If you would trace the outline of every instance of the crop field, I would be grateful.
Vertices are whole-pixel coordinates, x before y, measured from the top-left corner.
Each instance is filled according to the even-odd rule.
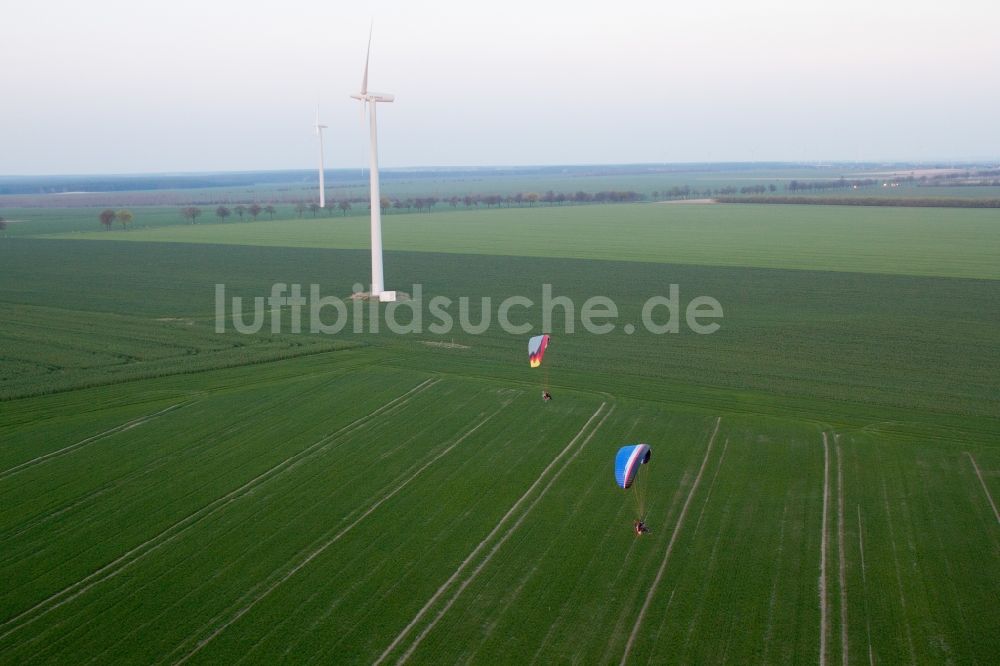
[[[228,663],[232,662],[441,663],[994,663],[1000,656],[996,603],[1000,590],[1000,273],[1000,222],[995,211],[862,210],[831,207],[622,205],[386,216],[386,284],[425,296],[470,297],[473,323],[512,294],[542,302],[541,284],[576,304],[603,294],[618,304],[614,330],[598,335],[574,331],[557,308],[544,380],[524,362],[525,336],[510,335],[491,319],[482,332],[374,331],[356,310],[338,335],[307,332],[293,334],[290,309],[277,310],[256,335],[217,330],[216,284],[244,299],[268,296],[274,283],[321,285],[323,295],[346,297],[369,270],[362,222],[349,218],[185,226],[36,238],[0,237],[0,623],[0,663]],[[682,309],[694,296],[711,295],[726,309],[718,333],[627,333],[648,297],[664,293],[678,284]],[[620,445],[642,441],[653,447],[639,487],[624,492],[613,483],[613,457]],[[642,512],[652,532],[636,538],[631,523]],[[516,312],[540,332],[538,307]],[[549,404],[538,399],[543,380],[555,397]]]
[[[545,406],[530,385],[401,370],[382,352],[344,349],[317,359],[143,381],[137,386],[76,391],[53,407],[45,397],[19,401],[33,419],[4,428],[5,453],[0,481],[4,575],[0,653],[9,662],[101,660],[217,662],[221,660],[472,661],[788,661],[818,653],[822,635],[831,661],[848,651],[856,657],[984,660],[997,648],[990,628],[997,578],[997,524],[970,460],[990,471],[1000,467],[995,451],[909,445],[859,433],[828,431],[812,423],[695,414],[654,403],[567,389]],[[610,457],[622,441],[655,440],[647,487],[648,538],[636,539],[628,527],[635,505],[610,482]],[[99,400],[90,436],[52,416]]]
[[[386,249],[431,252],[596,259],[688,264],[986,278],[1000,279],[999,210],[860,208],[846,213],[837,206],[618,204],[517,209],[461,210],[422,214],[391,214],[382,216]],[[96,231],[64,237],[99,239],[360,249],[368,247],[369,232],[366,218],[308,217],[302,219],[251,222],[240,224],[183,225],[111,232]]]

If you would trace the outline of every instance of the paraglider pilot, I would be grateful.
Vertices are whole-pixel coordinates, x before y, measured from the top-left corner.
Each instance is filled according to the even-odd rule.
[[[550,393],[546,391],[542,391],[542,397],[543,401],[547,402],[553,399]]]
[[[649,530],[642,520],[635,520],[634,523],[634,528],[637,536],[641,536],[643,534],[648,532]]]

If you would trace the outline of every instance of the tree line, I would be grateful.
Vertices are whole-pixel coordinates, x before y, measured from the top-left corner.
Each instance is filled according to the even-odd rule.
[[[835,189],[855,189],[873,187],[885,182],[892,182],[898,184],[901,179],[895,178],[890,181],[869,178],[859,179],[847,179],[842,177],[838,179],[827,181],[804,181],[792,180],[786,185],[786,190],[790,192],[811,191],[821,191]]]
[[[942,207],[965,208],[1000,208],[1000,199],[944,198],[869,197],[830,196],[826,197],[812,196],[727,196],[717,198],[720,203],[794,204],[811,205],[883,206],[904,207]]]
[[[255,221],[262,212],[268,214],[272,220],[277,211],[274,205],[269,204],[264,206],[255,203],[250,205],[246,205],[240,204],[230,208],[224,205],[220,205],[215,209],[214,214],[223,222],[229,217],[235,214],[239,217],[241,221],[248,215]],[[193,224],[197,222],[197,218],[201,216],[202,210],[196,206],[188,206],[180,209],[181,217]]]
[[[529,192],[510,195],[482,194],[449,197],[445,199],[431,196],[400,199],[386,196],[380,197],[381,212],[387,213],[393,210],[411,212],[430,212],[436,205],[444,203],[456,209],[460,204],[466,208],[491,207],[533,206],[539,203],[553,205],[568,203],[587,203],[632,202],[644,200],[646,196],[632,191],[603,191],[595,193],[580,191],[569,194],[550,190],[544,193]],[[344,217],[354,208],[354,204],[361,204],[365,209],[369,208],[368,199],[359,197],[330,201],[324,208],[315,203],[295,202],[292,209],[300,219],[307,211],[315,217],[322,211],[331,216],[338,212]],[[242,221],[248,218],[256,221],[263,212],[273,219],[277,211],[273,204],[262,205],[255,203],[248,205],[239,204],[232,207],[221,205],[215,208],[214,214],[222,222],[235,214]],[[193,225],[202,216],[203,210],[196,206],[186,206],[178,209],[182,218]],[[101,221],[110,227],[102,212]],[[104,211],[112,214],[111,221],[116,211]]]

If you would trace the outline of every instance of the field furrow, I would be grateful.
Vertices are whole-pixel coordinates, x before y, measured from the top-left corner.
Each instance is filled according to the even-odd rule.
[[[132,420],[87,438],[63,448],[32,459],[0,472],[0,481],[26,468],[46,461],[55,457],[63,455],[114,434],[126,431],[144,424],[159,416],[172,411],[181,407],[184,403],[177,403],[162,410]]]
[[[385,661],[401,644],[431,610],[437,602],[458,580],[465,570],[492,541],[499,536],[492,548],[463,581],[459,583],[451,597],[447,600],[437,614],[412,641],[399,660],[404,661],[409,657],[439,620],[451,607],[456,599],[473,580],[539,501],[551,485],[562,474],[560,469],[549,475],[560,460],[570,452],[594,421],[605,409],[607,403],[602,403],[563,449],[552,460],[486,536],[472,551],[446,581],[436,590],[434,594],[378,657],[376,664]],[[547,479],[549,483],[542,489],[517,520],[508,527],[508,522],[539,485]],[[606,413],[570,458],[571,461],[596,432],[607,417]],[[501,536],[500,531],[505,528],[505,532]]]

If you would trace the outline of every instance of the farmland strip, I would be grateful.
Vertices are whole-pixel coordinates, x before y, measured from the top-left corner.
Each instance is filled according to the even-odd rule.
[[[434,463],[449,453],[470,436],[507,407],[512,400],[508,400],[496,411],[482,419],[460,436],[450,445],[419,468],[389,492],[373,503],[358,518],[304,558],[283,576],[271,585],[237,612],[208,636],[197,644],[195,648],[174,663],[179,664],[186,662],[226,629],[243,616],[278,587],[349,532],[378,508],[408,485]]]
[[[842,664],[846,666],[849,662],[848,656],[849,652],[847,610],[845,539],[842,452],[839,442],[840,435],[835,435],[834,440],[836,444],[837,472],[838,480],[837,484],[838,502],[838,545],[841,624]]]
[[[457,599],[479,574],[505,542],[510,538],[545,495],[566,468],[565,464],[557,470],[547,484],[506,533],[497,542],[489,553],[463,582],[431,622],[427,625],[396,663],[402,663],[409,659],[412,654],[423,640],[450,609]],[[587,437],[568,459],[566,463],[572,462],[593,437],[614,410],[613,406],[602,418]]]
[[[868,578],[865,572],[865,542],[861,535],[864,530],[864,527],[861,522],[861,506],[859,503],[858,508],[858,551],[861,555],[861,583],[862,591],[865,596],[865,631],[868,638],[868,662],[869,666],[875,666],[875,656],[872,650],[872,630],[871,621],[868,617]]]
[[[320,532],[311,542],[290,557],[284,564],[266,574],[244,590],[240,596],[225,606],[199,629],[188,635],[181,637],[170,652],[159,656],[157,663],[163,663],[173,659],[175,654],[180,653],[187,649],[205,633],[222,621],[227,615],[253,597],[279,577],[302,556],[330,537],[342,525],[337,525]],[[196,586],[158,614],[147,619],[145,623],[134,628],[128,633],[117,637],[116,644],[129,644],[135,634],[150,626],[156,626],[163,616],[183,603],[190,595],[198,593],[203,586]],[[393,448],[386,449],[387,455],[392,455],[409,445],[424,432],[421,427],[412,431],[409,438],[399,440]],[[416,462],[387,485],[370,497],[375,497],[403,479],[404,475],[410,473],[417,465],[422,464],[422,460]],[[216,570],[216,576],[240,568],[243,557],[230,561],[224,568]],[[340,522],[352,520],[365,506],[350,509]],[[142,594],[141,590],[155,585],[156,578],[149,578],[134,594]],[[449,436],[437,444],[445,446],[451,442],[453,436]],[[428,457],[436,454],[440,447],[430,449]],[[313,508],[326,501],[322,500],[311,507],[304,507],[303,511]],[[263,633],[258,635],[258,642],[268,634]],[[428,423],[437,424],[438,420],[428,420]],[[107,648],[98,657],[106,653]],[[271,633],[276,629],[272,626]],[[461,402],[462,407],[467,403]]]
[[[68,505],[64,506],[49,513],[33,519],[27,523],[23,524],[15,531],[0,538],[0,543],[10,540],[15,540],[25,532],[40,525],[53,520],[79,506],[93,501],[97,498],[113,490],[114,485],[105,485],[87,494]]]
[[[984,480],[980,470],[973,457],[970,452],[965,452],[969,458],[978,477],[983,488],[984,492],[998,522],[1000,524],[1000,514]]]
[[[712,496],[721,467],[728,449],[729,440],[728,437],[725,441],[723,449],[720,455],[719,461],[712,479],[702,509],[699,513],[699,517],[694,529],[694,533],[697,534],[706,511],[708,503]]]
[[[315,442],[309,446],[276,464],[236,489],[217,499],[174,524],[73,584],[54,594],[30,608],[0,624],[0,629],[6,629],[0,638],[3,639],[83,594],[93,587],[116,576],[142,558],[173,540],[201,521],[254,489],[258,485],[271,479],[303,459],[324,448],[338,437],[365,424],[368,420],[392,411],[404,405],[416,394],[436,384],[441,379],[428,379],[410,390]]]
[[[689,506],[698,487],[709,458],[716,437],[721,423],[721,417],[717,417],[715,428],[709,440],[701,466],[687,497],[670,540],[664,557],[647,595],[628,640],[620,664],[625,664],[637,637],[640,627],[664,572],[677,537],[681,530]]]
[[[780,526],[778,545],[775,558],[775,573],[770,594],[767,617],[767,626],[764,637],[764,647],[762,663],[771,663],[768,658],[774,629],[774,614],[777,598],[777,587],[781,579],[785,532],[789,507],[787,494]]]
[[[883,477],[882,484],[882,491],[887,520],[887,524],[889,529],[890,543],[892,548],[894,570],[898,588],[900,603],[900,607],[902,611],[902,622],[906,636],[910,662],[916,663],[912,634],[909,622],[906,617],[907,608],[901,572],[899,564],[898,551],[895,536],[895,532],[885,479]]]
[[[594,420],[605,409],[606,401],[602,403],[566,446],[543,470],[532,484],[484,538],[463,561],[455,571],[438,589],[408,624],[396,637],[378,658],[374,664],[383,663],[389,655],[407,636],[435,603],[451,586],[469,564],[499,531],[510,517],[542,481],[548,473],[565,454],[573,447]],[[411,653],[422,638],[422,633],[411,647],[407,654]],[[591,433],[591,438],[607,417],[609,411]],[[503,541],[515,530],[519,521],[506,534]],[[465,583],[465,585],[478,573],[478,568]],[[449,601],[448,606],[457,598],[457,594]],[[488,560],[496,550],[495,548],[486,559]],[[440,614],[435,618],[434,623],[440,618]]]
[[[827,519],[829,496],[829,462],[827,433],[822,433],[824,452],[824,478],[822,512],[822,529],[819,584],[820,612],[820,637],[819,660],[820,666],[824,666],[826,662],[826,641],[828,630],[828,604],[826,574],[826,557],[828,544],[827,525]]]
[[[35,458],[0,472],[0,479],[4,479],[22,470],[59,456],[64,455],[72,451],[115,434],[139,426],[193,401],[188,401],[175,404],[157,412],[145,415],[124,423],[63,448]]]

